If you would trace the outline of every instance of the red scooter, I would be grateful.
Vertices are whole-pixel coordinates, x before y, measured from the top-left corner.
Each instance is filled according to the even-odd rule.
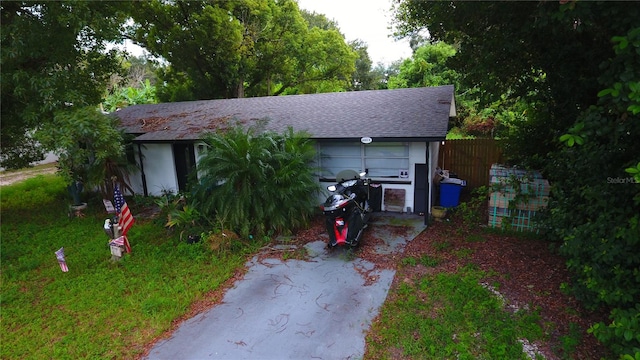
[[[330,249],[339,246],[347,246],[354,247],[358,245],[361,239],[363,231],[367,226],[372,210],[369,204],[369,189],[370,179],[366,178],[366,172],[359,174],[352,170],[348,170],[338,173],[336,180],[339,182],[326,188],[333,193],[327,199],[321,207],[326,219],[325,223],[329,236],[329,243],[327,244]]]

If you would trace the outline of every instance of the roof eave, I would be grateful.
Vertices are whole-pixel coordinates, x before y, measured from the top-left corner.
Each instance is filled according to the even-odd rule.
[[[373,143],[380,142],[439,142],[445,140],[447,136],[438,136],[434,137],[379,137],[371,138]],[[144,140],[134,139],[134,143],[154,144],[171,143],[191,143],[201,141],[204,139],[199,138],[197,139],[170,139]],[[361,137],[327,138],[326,137],[318,138],[312,136],[310,139],[319,142],[361,142],[362,138]]]
[[[434,137],[371,137],[372,143],[379,142],[434,142],[441,141],[445,140],[446,136],[440,137],[439,135]],[[312,140],[323,142],[329,141],[340,142],[361,142],[362,138],[349,137],[341,138],[327,138],[325,137],[321,138],[311,137]]]

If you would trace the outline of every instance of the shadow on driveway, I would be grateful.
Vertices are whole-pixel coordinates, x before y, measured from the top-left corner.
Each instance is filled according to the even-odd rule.
[[[222,303],[186,321],[167,339],[157,343],[150,351],[147,359],[351,359],[364,357],[365,334],[387,296],[395,271],[388,269],[376,269],[374,263],[358,258],[358,251],[351,252],[346,249],[327,250],[325,241],[319,240],[305,245],[309,256],[307,260],[286,260],[255,257],[247,263],[248,271],[224,296]],[[425,229],[423,217],[397,214],[377,214],[364,234],[362,246],[367,247],[367,237],[373,234],[384,242],[376,244],[376,253],[402,253],[404,245]],[[388,231],[395,225],[407,226],[408,231]]]

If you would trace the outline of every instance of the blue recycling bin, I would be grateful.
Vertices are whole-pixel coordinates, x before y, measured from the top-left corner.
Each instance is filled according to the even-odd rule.
[[[459,205],[460,195],[463,187],[466,186],[466,181],[458,179],[445,179],[440,182],[440,206],[447,208],[455,207]]]

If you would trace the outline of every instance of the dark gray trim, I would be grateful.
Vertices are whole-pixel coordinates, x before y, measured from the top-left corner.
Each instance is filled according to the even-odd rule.
[[[430,144],[428,141],[426,144],[426,170],[425,183],[426,181],[425,188],[425,206],[424,221],[424,225],[428,226],[430,224],[431,206],[431,201],[430,201],[432,197],[431,193],[432,191],[429,185],[430,180],[432,176],[430,172],[432,162],[431,155]]]
[[[389,142],[426,142],[426,143],[443,141],[447,140],[443,137],[431,138],[410,138],[404,137],[402,138],[372,138],[372,143]],[[167,144],[184,143],[193,143],[204,140],[202,139],[171,140],[142,140],[142,141],[134,139],[133,142],[136,143],[148,143],[159,144],[163,143]],[[356,142],[360,143],[361,138],[315,138],[311,137],[310,139],[319,143],[326,142]]]
[[[195,144],[196,142],[200,142],[204,140],[200,139],[196,139],[178,140],[142,140],[142,141],[134,139],[132,142],[134,143],[141,144],[167,144],[171,145],[176,144]]]
[[[144,196],[147,197],[148,195],[148,191],[146,179],[146,175],[144,171],[143,158],[142,154],[141,143],[138,143],[138,152],[140,164],[141,176],[142,183]]]
[[[381,142],[437,142],[446,140],[446,137],[440,137],[426,138],[422,137],[418,138],[406,137],[378,137],[376,138],[372,138],[372,143]],[[360,142],[361,138],[312,138],[310,139],[319,142]]]

